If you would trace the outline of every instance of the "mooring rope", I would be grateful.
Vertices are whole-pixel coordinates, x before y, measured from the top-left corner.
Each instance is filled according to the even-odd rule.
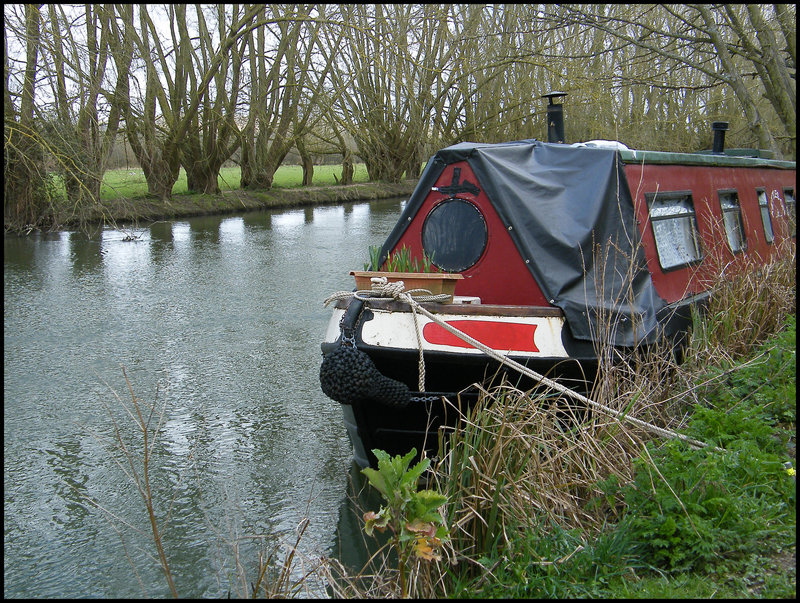
[[[419,312],[452,334],[501,363],[545,385],[613,417],[619,421],[627,421],[663,437],[680,439],[697,448],[709,447],[718,452],[726,452],[725,450],[662,427],[657,426],[597,402],[499,353],[440,319],[420,305],[419,301],[444,301],[449,295],[432,296],[428,290],[413,290],[405,291],[403,282],[388,283],[386,277],[372,278],[372,289],[367,291],[343,292],[336,293],[326,299],[323,305],[327,306],[332,301],[354,297],[361,299],[372,297],[389,297],[409,304],[412,310],[420,355],[420,391],[424,391],[424,362],[416,312]],[[430,295],[420,295],[412,298],[412,293],[424,291]]]

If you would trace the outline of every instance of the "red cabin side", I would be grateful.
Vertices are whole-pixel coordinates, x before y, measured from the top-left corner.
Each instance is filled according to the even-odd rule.
[[[636,214],[646,254],[648,267],[657,291],[667,302],[675,302],[685,297],[705,291],[725,265],[727,274],[751,260],[764,262],[778,253],[781,245],[792,237],[784,194],[785,189],[795,189],[796,172],[789,170],[758,168],[693,166],[646,164],[627,164],[624,169],[636,208]],[[647,197],[655,193],[662,195],[683,191],[691,192],[701,244],[702,259],[697,263],[668,270],[662,269],[655,242],[653,227],[650,219]],[[745,250],[734,254],[729,246],[724,228],[719,191],[737,191],[746,243]],[[765,191],[775,239],[767,243],[758,200],[758,191]]]
[[[457,284],[456,296],[478,296],[483,304],[524,305],[529,306],[550,306],[517,249],[508,232],[466,161],[462,161],[446,166],[433,187],[445,187],[452,182],[454,168],[461,168],[461,178],[477,183],[480,190],[477,195],[466,192],[458,193],[458,197],[474,204],[486,220],[488,239],[484,252],[475,264],[461,273],[465,278]],[[422,258],[423,250],[421,231],[426,217],[433,208],[451,197],[441,192],[431,190],[414,218],[400,238],[392,252],[406,246],[411,250],[412,257]]]

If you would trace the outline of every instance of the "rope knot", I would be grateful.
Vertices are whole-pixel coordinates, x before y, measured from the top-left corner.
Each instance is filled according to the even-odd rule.
[[[388,282],[388,277],[371,277],[372,287],[371,285],[372,291],[379,294],[383,297],[391,297],[397,300],[401,299],[401,295],[405,292],[405,283],[401,280],[392,283]]]

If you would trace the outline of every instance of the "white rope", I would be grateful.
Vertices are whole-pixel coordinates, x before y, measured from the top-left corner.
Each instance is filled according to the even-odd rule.
[[[416,312],[418,311],[446,330],[490,357],[515,370],[551,388],[601,411],[620,421],[627,421],[664,437],[680,439],[697,448],[710,447],[706,443],[688,437],[668,429],[651,424],[599,403],[561,384],[556,382],[511,359],[504,356],[442,320],[421,306],[411,295],[414,291],[425,291],[421,290],[406,291],[396,285],[403,285],[402,280],[395,283],[386,283],[386,277],[381,277],[384,283],[376,283],[379,279],[373,278],[373,291],[340,292],[328,298],[324,302],[326,306],[333,300],[353,297],[363,299],[356,294],[365,293],[379,293],[378,297],[389,297],[408,303],[411,307],[414,318],[420,357],[421,376],[420,382],[424,388],[424,363],[422,359],[422,347],[417,322]],[[718,452],[726,451],[713,445],[711,448]],[[425,301],[424,296],[416,298]]]
[[[327,298],[324,302],[325,307],[332,301],[354,297],[363,301],[370,297],[392,298],[401,301],[405,301],[411,305],[415,334],[419,353],[418,368],[418,388],[419,392],[425,392],[425,366],[421,336],[416,309],[420,305],[412,298],[412,294],[418,301],[429,302],[442,302],[447,301],[452,297],[447,294],[433,295],[431,291],[424,289],[405,290],[405,283],[401,280],[390,283],[387,277],[371,277],[372,290],[361,290],[354,292],[338,292]]]

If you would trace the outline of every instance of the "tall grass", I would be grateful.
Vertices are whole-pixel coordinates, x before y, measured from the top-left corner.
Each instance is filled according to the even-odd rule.
[[[632,483],[645,462],[651,480],[670,485],[650,456],[648,442],[662,443],[659,437],[645,429],[596,412],[586,413],[561,394],[542,391],[521,391],[506,384],[482,390],[479,402],[452,434],[432,477],[448,498],[447,519],[459,564],[439,570],[448,578],[451,591],[466,580],[493,580],[486,560],[503,559],[503,551],[512,549],[522,536],[534,532],[544,539],[555,530],[577,531],[587,543],[623,517],[626,505],[620,486]],[[705,314],[694,313],[685,362],[678,365],[671,345],[654,345],[624,357],[608,346],[600,349],[599,383],[591,394],[597,402],[663,427],[678,429],[687,426],[691,406],[700,401],[697,392],[708,386],[707,368],[720,360],[721,355],[742,355],[780,330],[789,314],[795,313],[796,293],[795,246],[791,240],[778,258],[764,265],[749,262],[732,278],[720,271]],[[670,494],[682,505],[679,491]]]
[[[728,355],[734,358],[742,356],[776,332],[789,314],[796,312],[796,241],[785,239],[777,244],[776,259],[764,264],[753,258],[745,258],[738,267],[736,278],[717,278],[713,284],[712,295],[704,319],[696,318],[692,352],[692,356],[700,360]],[[718,269],[721,275],[729,266],[722,266]]]

